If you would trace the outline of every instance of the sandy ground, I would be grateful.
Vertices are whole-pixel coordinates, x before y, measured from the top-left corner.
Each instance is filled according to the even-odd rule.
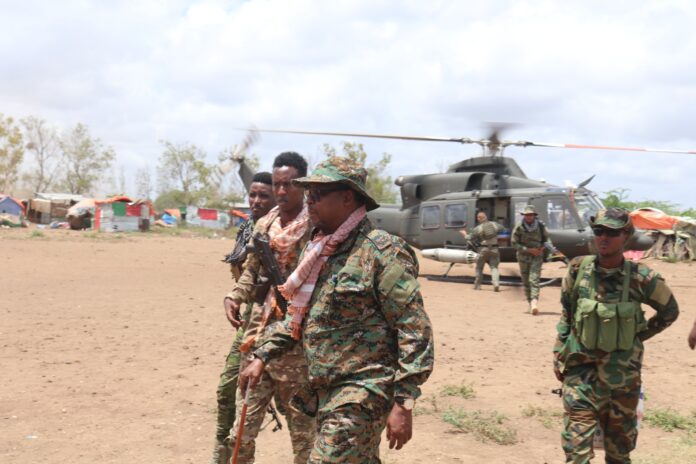
[[[216,384],[233,335],[221,308],[221,299],[230,286],[229,272],[220,259],[232,245],[231,239],[174,237],[161,235],[114,235],[46,230],[40,238],[26,230],[0,230],[0,346],[0,461],[4,463],[207,463],[213,441]],[[558,387],[552,373],[550,352],[559,311],[559,287],[542,289],[542,314],[536,318],[526,314],[520,290],[510,287],[495,295],[489,287],[475,293],[469,285],[421,280],[426,306],[436,332],[436,367],[416,408],[414,439],[402,451],[383,450],[385,463],[562,463],[559,439],[561,402],[549,390]],[[696,314],[694,305],[696,268],[693,264],[650,263],[662,272],[679,300],[683,312],[677,324],[648,343],[644,371],[647,410],[668,407],[686,413],[696,406],[696,352],[689,351],[685,338]],[[696,441],[679,432],[670,433],[644,425],[634,457],[638,464],[696,462]],[[442,419],[447,410],[504,414],[501,426],[516,432],[516,443],[508,446],[478,439],[472,433],[460,433]],[[265,430],[259,440],[257,463],[291,463],[288,433]],[[446,386],[471,385],[475,396],[469,399],[445,395]],[[422,273],[443,273],[445,264],[422,260]],[[562,276],[564,270],[558,265],[549,265],[546,274]],[[472,274],[472,266],[457,266],[454,274]],[[515,273],[513,263],[503,273]]]

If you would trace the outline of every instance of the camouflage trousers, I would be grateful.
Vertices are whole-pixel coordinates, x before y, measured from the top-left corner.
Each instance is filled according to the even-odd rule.
[[[499,272],[498,268],[500,261],[499,249],[495,247],[482,246],[479,250],[475,270],[475,288],[479,288],[482,280],[484,265],[488,264],[491,269],[492,282],[494,287],[499,287]]]
[[[604,432],[605,459],[607,464],[631,464],[630,453],[635,447],[638,433],[636,409],[638,404],[640,392],[640,377],[634,377],[631,385],[610,385],[600,380],[594,364],[571,367],[566,371],[563,386],[564,422],[564,430],[561,435],[563,449],[566,456],[566,462],[577,464],[587,464],[593,458],[592,443],[597,424],[601,425]]]
[[[541,273],[543,258],[542,256],[535,257],[529,256],[521,256],[518,252],[518,261],[521,279],[524,285],[525,295],[528,301],[539,298],[539,293]]]
[[[307,464],[324,464],[328,463],[353,464],[380,464],[379,449],[382,431],[385,427],[390,409],[388,401],[374,395],[369,395],[375,400],[370,402],[369,407],[360,403],[351,403],[334,406],[327,410],[321,409],[317,418],[318,426],[316,440]]]
[[[238,378],[240,370],[240,346],[243,340],[244,330],[238,330],[228,355],[226,359],[224,368],[220,376],[220,380],[217,389],[217,400],[218,406],[217,413],[216,436],[216,448],[223,443],[234,423],[235,415],[235,402]]]
[[[291,351],[268,364],[259,383],[249,391],[247,401],[247,414],[242,435],[238,460],[238,464],[248,464],[254,462],[255,450],[255,440],[259,433],[269,404],[274,396],[279,403],[279,407],[285,410],[294,456],[294,464],[306,464],[315,439],[316,422],[314,418],[290,406],[290,401],[298,390],[307,384],[307,366],[302,349],[298,344]],[[244,402],[244,393],[237,389],[236,418],[233,428],[229,431],[228,446],[230,450],[234,449],[238,429],[240,425],[240,417]]]

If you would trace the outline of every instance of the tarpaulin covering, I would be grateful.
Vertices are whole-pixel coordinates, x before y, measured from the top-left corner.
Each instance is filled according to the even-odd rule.
[[[677,221],[677,219],[672,216],[666,214],[659,210],[650,208],[643,208],[631,212],[630,215],[634,226],[639,229],[658,230],[671,230]]]
[[[178,219],[181,219],[181,212],[179,208],[172,208],[170,209],[165,209],[164,212]]]
[[[126,210],[127,204],[123,202],[114,202],[113,204],[112,202],[112,207],[114,216],[126,216]]]
[[[126,208],[126,215],[129,216],[134,216],[138,217],[141,216],[142,210],[142,205],[140,204],[133,204],[131,205],[127,205]]]

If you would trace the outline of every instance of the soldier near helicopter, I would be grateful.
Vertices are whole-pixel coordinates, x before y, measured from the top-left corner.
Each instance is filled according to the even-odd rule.
[[[488,220],[486,213],[481,211],[477,213],[476,217],[478,224],[472,231],[471,234],[467,234],[463,231],[466,239],[472,243],[477,250],[478,256],[476,263],[476,273],[474,289],[480,291],[484,265],[488,264],[491,270],[491,274],[494,291],[499,293],[499,270],[500,256],[497,237],[499,233],[505,229],[502,226],[495,222]]]
[[[240,366],[240,347],[243,340],[244,330],[239,328],[242,324],[242,318],[238,311],[234,311],[228,301],[225,305],[226,316],[232,327],[236,330],[236,334],[224,366],[217,389],[217,413],[216,442],[211,463],[217,464],[220,458],[220,451],[225,448],[223,443],[234,423],[235,417],[235,403],[237,384]],[[236,238],[235,245],[231,253],[227,255],[223,261],[230,264],[233,279],[237,280],[241,274],[241,267],[247,256],[247,245],[250,239],[255,224],[275,206],[275,200],[273,195],[271,172],[258,172],[252,177],[248,195],[251,214],[248,220],[240,226]],[[248,305],[246,314],[250,313],[250,305]]]
[[[512,233],[511,242],[516,251],[522,281],[524,285],[525,295],[529,305],[529,310],[534,316],[539,313],[538,304],[541,272],[544,259],[545,249],[554,250],[545,225],[538,219],[536,209],[531,205],[527,205],[522,213],[524,219],[516,225]]]
[[[310,217],[316,228],[295,270],[280,289],[291,303],[286,320],[270,326],[253,355],[256,359],[241,373],[240,386],[250,385],[252,390],[262,376],[266,365],[298,343],[302,345],[309,365],[309,383],[295,399],[295,406],[317,416],[317,436],[308,463],[379,463],[379,447],[381,432],[386,427],[390,448],[400,449],[412,437],[412,409],[422,384],[431,373],[434,362],[432,328],[424,309],[417,279],[418,267],[415,253],[404,241],[372,226],[365,213],[379,206],[365,189],[366,170],[348,158],[332,157],[317,166],[311,175],[294,181],[306,189]]]
[[[644,341],[663,331],[677,319],[679,312],[677,302],[662,277],[644,265],[624,260],[623,249],[634,230],[628,211],[618,208],[609,208],[590,218],[598,254],[572,259],[562,283],[561,301],[563,308],[562,315],[557,327],[558,336],[554,348],[554,372],[558,380],[563,381],[562,395],[565,413],[562,443],[567,463],[588,464],[593,456],[592,442],[598,424],[603,429],[606,463],[630,463],[630,453],[635,447],[638,433],[636,410],[639,401]],[[646,321],[641,303],[648,304],[657,312]]]

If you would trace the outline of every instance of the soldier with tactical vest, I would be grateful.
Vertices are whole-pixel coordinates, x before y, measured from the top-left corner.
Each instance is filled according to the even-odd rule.
[[[477,249],[478,255],[476,263],[476,273],[474,289],[480,291],[484,265],[488,264],[491,270],[491,274],[494,291],[499,293],[499,271],[500,255],[498,245],[498,234],[504,230],[502,226],[495,222],[488,220],[486,213],[481,211],[477,215],[477,220],[478,224],[469,235],[465,234],[465,238],[471,241]]]
[[[521,278],[524,285],[526,298],[529,304],[529,310],[534,316],[539,313],[538,304],[541,272],[545,249],[555,251],[545,226],[539,219],[536,211],[533,205],[527,205],[522,213],[524,219],[513,229],[511,241],[512,246],[516,249]]]
[[[597,426],[603,429],[606,463],[630,463],[630,452],[636,447],[637,431],[636,410],[640,396],[643,342],[665,329],[677,319],[679,312],[677,302],[662,277],[644,265],[625,260],[623,256],[624,246],[634,231],[628,211],[618,208],[609,208],[590,218],[598,254],[572,259],[562,285],[561,302],[563,307],[561,319],[557,326],[558,337],[554,347],[554,371],[557,378],[563,382],[562,394],[565,413],[562,445],[567,462],[587,464],[593,456],[592,443]],[[647,321],[641,306],[643,302],[657,311]]]

